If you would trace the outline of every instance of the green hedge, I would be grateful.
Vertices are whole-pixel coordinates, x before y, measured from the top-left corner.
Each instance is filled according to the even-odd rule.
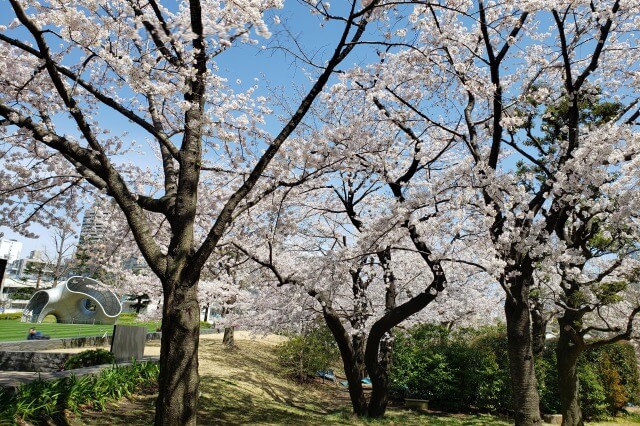
[[[17,320],[21,319],[22,313],[20,312],[16,312],[18,313],[4,313],[0,314],[0,320]]]
[[[476,409],[492,412],[509,412],[512,408],[506,337],[504,327],[497,327],[451,332],[441,327],[430,325],[422,325],[397,336],[390,380],[393,395],[397,397],[413,397],[430,400],[432,406],[448,410],[463,410]],[[614,414],[622,409],[628,402],[637,403],[640,383],[633,346],[626,344],[613,344],[586,353],[580,358],[578,367],[581,383],[581,401],[584,415],[588,418],[599,418]],[[542,412],[556,413],[560,410],[558,393],[554,342],[550,342],[541,356],[536,361],[536,371],[539,384]]]

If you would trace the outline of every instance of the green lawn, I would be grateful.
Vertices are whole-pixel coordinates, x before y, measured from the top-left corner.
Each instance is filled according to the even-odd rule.
[[[92,336],[101,336],[105,334],[111,335],[113,332],[113,325],[96,325],[74,324],[45,323],[39,324],[25,323],[18,320],[0,320],[0,342],[7,341],[18,341],[25,340],[30,327],[34,327],[43,334],[55,338],[83,337]],[[117,322],[121,324],[146,326],[149,331],[155,331],[157,326],[155,322],[149,323],[136,323],[127,319]]]

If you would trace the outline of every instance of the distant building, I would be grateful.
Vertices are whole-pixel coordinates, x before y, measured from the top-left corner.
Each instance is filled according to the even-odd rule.
[[[12,263],[9,269],[9,273],[14,276],[21,279],[33,279],[38,281],[38,287],[42,278],[49,279],[52,273],[51,266],[44,257],[43,252],[39,250],[35,250],[30,253],[29,258],[18,260]]]
[[[0,239],[0,258],[7,259],[9,263],[15,262],[20,256],[23,244],[14,239]]]
[[[90,208],[85,211],[81,227],[79,238],[79,246],[98,240],[103,238],[105,230],[109,221],[111,214],[110,209],[104,209],[99,203],[94,203]]]

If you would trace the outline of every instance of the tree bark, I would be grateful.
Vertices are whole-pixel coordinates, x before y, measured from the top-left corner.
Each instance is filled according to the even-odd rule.
[[[545,315],[543,303],[539,300],[535,300],[531,309],[532,330],[533,348],[534,357],[543,353],[546,341],[546,334],[548,319]]]
[[[208,304],[207,303],[205,310],[204,317],[204,321],[207,322],[209,318],[210,305]]]
[[[372,418],[379,418],[383,417],[386,411],[388,400],[389,370],[391,363],[393,341],[391,336],[388,331],[384,336],[379,345],[379,354],[368,353],[369,357],[366,360],[368,368],[372,371],[370,375],[372,382],[372,392],[369,403],[368,412],[368,416]],[[377,364],[378,368],[370,368]]]
[[[577,374],[577,362],[580,355],[584,349],[572,339],[571,331],[576,330],[576,326],[580,320],[577,316],[566,310],[564,315],[558,319],[560,330],[556,354],[557,360],[558,382],[561,406],[561,412],[563,416],[562,426],[580,426],[584,425],[581,409],[579,402],[579,378]]]
[[[365,354],[366,336],[362,334],[357,334],[352,337],[352,343],[355,359],[355,364],[354,368],[356,368],[358,372],[358,380],[364,379],[367,375],[367,371],[365,363]]]
[[[155,425],[181,425],[195,425],[198,399],[199,378],[198,371],[199,315],[200,311],[197,301],[197,283],[174,282],[164,286],[164,296],[160,364],[159,391],[156,403]]]
[[[507,296],[505,302],[505,312],[507,328],[508,352],[514,409],[515,425],[520,426],[538,425],[542,424],[539,407],[539,398],[535,373],[528,294],[533,279],[532,276],[533,269],[530,262],[526,262],[525,267],[521,267],[517,274],[512,280],[509,287],[510,292]]]
[[[233,348],[235,347],[234,334],[234,327],[232,326],[230,327],[225,327],[224,331],[223,340],[223,345],[229,348]]]
[[[326,310],[322,313],[326,323],[338,345],[340,351],[344,369],[348,382],[350,399],[352,404],[353,412],[356,416],[367,416],[367,402],[363,391],[360,374],[361,369],[357,364],[357,358],[349,335],[341,324],[337,315],[329,313]]]
[[[223,345],[229,348],[235,348],[234,335],[234,326],[229,326],[224,328]],[[221,313],[222,319],[232,312],[231,306],[236,303],[237,297],[234,295],[226,300]]]

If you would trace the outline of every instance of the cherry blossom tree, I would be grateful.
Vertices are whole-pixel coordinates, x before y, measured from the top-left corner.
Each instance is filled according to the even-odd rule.
[[[411,24],[391,34],[379,64],[354,69],[345,77],[370,92],[370,109],[380,105],[397,117],[400,124],[419,123],[432,129],[431,137],[441,139],[463,143],[468,149],[470,182],[479,194],[475,204],[486,219],[486,229],[492,247],[486,251],[494,258],[487,269],[504,290],[510,367],[516,424],[537,424],[541,422],[534,366],[529,293],[535,282],[534,273],[538,264],[551,255],[559,224],[585,199],[575,195],[585,189],[596,164],[611,168],[622,167],[624,162],[607,163],[605,153],[624,152],[623,159],[629,162],[636,154],[637,84],[634,72],[638,67],[635,19],[638,13],[638,2],[602,1],[505,1],[498,3],[479,0],[471,2],[447,1],[416,5],[408,18]],[[605,101],[615,101],[621,105],[619,113],[607,122],[585,125],[579,103],[598,92]],[[547,108],[559,106],[563,101],[568,103],[566,124],[550,135],[539,118]],[[526,179],[516,172],[518,161],[529,168]],[[619,142],[629,147],[619,151]],[[589,155],[597,157],[595,161],[586,161]]]
[[[159,386],[155,424],[195,424],[198,396],[198,341],[200,309],[196,300],[199,276],[240,205],[261,197],[252,191],[285,141],[296,128],[337,67],[360,41],[378,1],[348,3],[343,14],[330,17],[339,26],[334,47],[309,76],[311,83],[289,113],[283,110],[281,127],[273,136],[263,128],[272,111],[266,98],[256,94],[256,85],[236,90],[219,70],[227,51],[251,46],[270,35],[264,15],[268,10],[283,7],[279,0],[242,3],[226,3],[198,0],[163,5],[156,1],[125,0],[113,2],[89,0],[44,2],[9,0],[4,10],[15,20],[0,29],[0,106],[3,173],[0,185],[4,196],[3,215],[12,227],[28,233],[28,222],[36,220],[46,224],[63,215],[73,191],[98,191],[112,199],[123,213],[140,252],[163,286],[163,312]],[[196,215],[205,211],[209,221],[202,236],[195,231]],[[328,10],[329,3],[309,3],[313,9]],[[163,228],[157,233],[156,222]]]
[[[319,313],[332,333],[340,350],[354,413],[360,416],[381,417],[387,407],[388,371],[393,341],[392,330],[430,304],[447,286],[448,282],[464,282],[472,272],[483,271],[482,261],[477,254],[474,216],[466,214],[467,197],[476,194],[452,184],[459,176],[454,166],[440,168],[442,155],[455,158],[448,144],[429,144],[407,129],[402,137],[396,137],[397,121],[388,118],[387,110],[375,108],[369,113],[361,110],[363,90],[354,93],[344,87],[333,87],[321,116],[328,124],[304,138],[316,147],[316,161],[303,173],[307,178],[303,183],[270,194],[270,203],[264,202],[235,225],[247,227],[254,236],[251,241],[235,239],[234,245],[266,270],[274,286],[286,289],[286,299],[298,300],[306,295],[316,301],[308,309]],[[372,379],[372,395],[367,400],[360,381],[366,374]],[[248,235],[248,231],[234,231],[239,235]]]
[[[617,122],[622,104],[601,101],[600,89],[592,89],[590,96],[583,96],[578,104],[580,128],[586,131],[582,139],[597,138],[590,144],[584,144],[581,150],[577,150],[574,159],[592,172],[588,175],[574,178],[574,186],[563,190],[572,195],[571,208],[556,218],[551,243],[551,253],[537,268],[538,281],[552,303],[556,305],[559,334],[556,353],[563,422],[568,425],[579,425],[584,423],[579,403],[579,383],[576,366],[579,356],[585,351],[631,337],[634,318],[640,310],[637,296],[629,284],[636,281],[640,264],[636,261],[638,234],[637,222],[639,195],[637,188],[636,146],[630,142],[628,130],[619,131]],[[544,134],[538,139],[550,149],[558,149],[552,145],[566,141],[566,134],[559,130],[568,125],[570,103],[561,98],[555,105],[549,107],[542,118]],[[521,171],[541,172],[539,167],[532,165]],[[533,184],[522,178],[528,186]]]

